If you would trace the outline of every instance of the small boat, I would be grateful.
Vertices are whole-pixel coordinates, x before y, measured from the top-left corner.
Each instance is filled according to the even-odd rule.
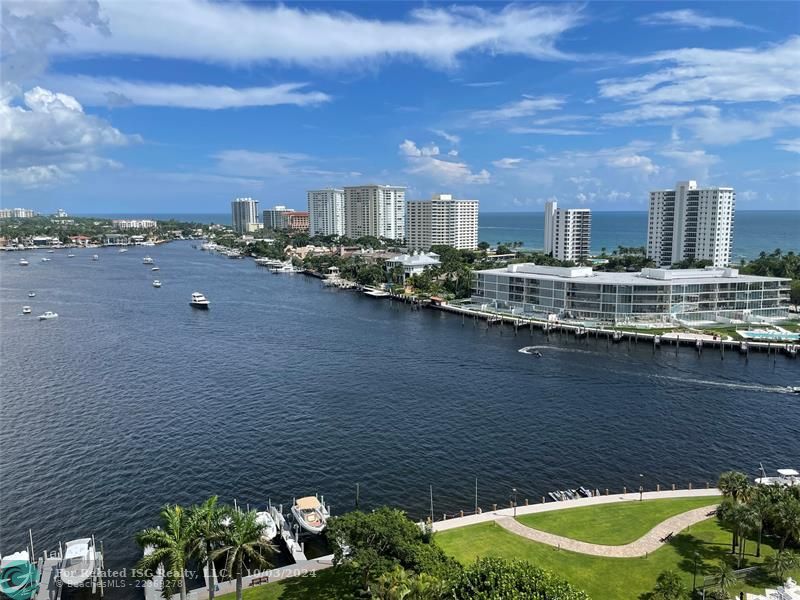
[[[145,256],[143,259],[143,264],[153,264],[155,260],[148,256]]]
[[[23,306],[22,310],[22,314],[24,315],[31,314],[32,312],[32,310],[30,306]]]
[[[21,258],[19,261],[19,266],[28,266],[29,264],[29,263],[25,258]]]
[[[789,386],[789,391],[793,393],[797,393],[800,394],[800,386]]]
[[[762,465],[760,469],[762,476],[755,479],[755,483],[761,485],[783,486],[787,486],[791,487],[796,486],[800,486],[800,472],[794,469],[785,468],[783,469],[777,469],[778,475],[769,477],[767,475]]]
[[[68,258],[72,258],[76,256],[75,255],[74,253],[68,253],[67,256]]]
[[[202,293],[198,292],[193,292],[191,298],[190,305],[195,308],[204,309],[209,309],[210,303]]]
[[[34,291],[30,291],[28,294],[28,297],[32,298],[36,296],[36,293]]]
[[[45,313],[38,316],[39,321],[40,320],[47,320],[54,319],[58,317],[58,314],[54,312],[50,311],[46,311]]]
[[[262,540],[268,542],[274,539],[278,535],[277,526],[271,514],[266,511],[256,513],[256,523],[262,527]]]
[[[48,253],[53,254],[55,251],[51,249],[47,251]]]
[[[161,269],[157,266],[155,266],[151,268],[151,271],[158,271]]]
[[[0,595],[7,597],[11,600],[29,600],[35,597],[39,589],[40,574],[36,566],[31,563],[28,551],[24,550],[15,553],[0,557]]]
[[[291,508],[292,514],[300,527],[310,533],[317,534],[321,533],[326,527],[326,523],[329,513],[324,504],[315,496],[308,496],[296,500]]]
[[[83,538],[81,539],[73,540],[66,543],[65,550],[59,573],[60,579],[63,584],[71,586],[79,586],[88,579],[93,576],[95,565],[95,555],[94,544],[92,538]]]
[[[96,254],[95,253],[92,257],[93,262],[94,261],[98,261],[99,260],[99,256]]]
[[[122,248],[117,252],[121,253],[125,253],[128,252],[128,249],[126,248]]]
[[[46,257],[42,257],[41,260],[41,262],[47,262],[51,261],[51,259]]]
[[[153,287],[160,288],[161,286],[161,282],[158,280],[154,280],[152,283]]]

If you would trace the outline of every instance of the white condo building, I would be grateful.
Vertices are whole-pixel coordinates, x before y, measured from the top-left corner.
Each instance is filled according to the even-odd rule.
[[[344,189],[328,188],[319,190],[311,190],[307,192],[309,220],[309,234],[314,235],[336,235],[341,236],[345,235],[344,214]]]
[[[647,255],[660,267],[667,267],[677,262],[689,259],[708,260],[716,267],[724,267],[730,264],[735,203],[735,193],[733,188],[726,187],[714,188],[697,188],[697,181],[678,182],[675,189],[650,192],[648,220]]]
[[[591,209],[559,209],[556,201],[548,201],[545,205],[544,228],[544,252],[560,260],[577,262],[589,258],[590,254],[591,224]]]
[[[248,233],[257,227],[258,222],[258,201],[251,198],[237,198],[231,202],[232,224],[234,231],[240,234]]]
[[[380,185],[344,187],[344,223],[345,235],[352,238],[358,238],[364,236],[382,237],[394,240],[405,240],[405,214],[406,210],[405,193],[406,188],[401,186]]]
[[[426,250],[435,245],[447,245],[459,249],[476,250],[478,242],[478,212],[479,202],[475,200],[463,200],[455,199],[449,194],[434,195],[430,201],[408,201],[407,206],[406,231],[408,247],[412,250]]]

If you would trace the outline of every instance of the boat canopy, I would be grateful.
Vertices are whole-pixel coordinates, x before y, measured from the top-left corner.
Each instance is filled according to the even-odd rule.
[[[777,473],[785,477],[795,477],[800,476],[800,474],[797,470],[793,469],[779,469],[778,468]]]
[[[321,505],[318,499],[314,496],[307,497],[301,498],[296,501],[296,506],[301,510],[313,510],[320,509]]]

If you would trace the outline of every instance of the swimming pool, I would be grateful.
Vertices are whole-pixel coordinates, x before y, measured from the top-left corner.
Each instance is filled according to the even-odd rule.
[[[743,337],[748,339],[768,341],[800,341],[800,333],[783,332],[769,331],[770,332],[762,331],[737,331],[737,333]]]

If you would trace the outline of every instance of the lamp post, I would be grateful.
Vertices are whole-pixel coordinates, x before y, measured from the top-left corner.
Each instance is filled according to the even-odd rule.
[[[643,499],[643,490],[644,492],[643,479],[644,475],[640,473],[639,475],[640,479],[639,491],[640,497],[640,503]]]
[[[516,518],[517,514],[517,490],[516,488],[512,488],[513,500],[514,517]]]

